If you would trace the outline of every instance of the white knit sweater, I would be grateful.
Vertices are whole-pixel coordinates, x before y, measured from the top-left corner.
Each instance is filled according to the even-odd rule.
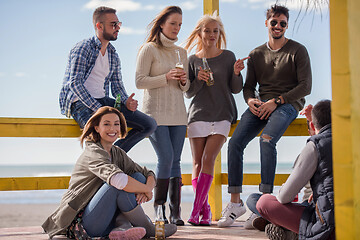
[[[179,47],[174,44],[177,40],[170,40],[160,33],[160,39],[164,47],[160,47],[154,43],[147,43],[143,45],[138,55],[136,70],[136,87],[139,89],[144,89],[143,106],[142,111],[155,119],[158,125],[165,125],[169,126],[174,125],[187,125],[187,115],[185,106],[183,93],[189,89],[190,84],[188,79],[185,86],[183,86],[177,81],[174,80],[166,81],[166,75],[171,69],[175,68],[175,64],[177,63],[177,56],[175,50],[178,49],[180,53],[181,59],[186,73],[188,73],[188,67],[187,52],[183,48]]]

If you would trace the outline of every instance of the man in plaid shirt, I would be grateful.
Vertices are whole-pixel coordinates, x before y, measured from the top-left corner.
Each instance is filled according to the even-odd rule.
[[[68,117],[72,116],[82,129],[85,126],[86,122],[97,109],[103,106],[114,106],[116,100],[109,97],[109,85],[111,88],[111,92],[114,97],[120,94],[121,98],[121,110],[126,120],[128,126],[132,128],[129,132],[126,138],[118,140],[115,144],[127,152],[137,143],[152,133],[157,127],[156,120],[137,110],[137,100],[133,99],[134,93],[128,97],[122,81],[120,61],[119,57],[114,47],[110,42],[116,40],[120,29],[121,25],[116,15],[116,10],[108,7],[99,7],[94,11],[93,18],[93,23],[97,35],[78,43],[72,48],[70,52],[62,87],[59,98],[61,113]]]

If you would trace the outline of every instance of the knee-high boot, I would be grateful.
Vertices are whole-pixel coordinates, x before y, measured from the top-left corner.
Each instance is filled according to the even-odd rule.
[[[157,214],[158,210],[157,212],[158,207],[162,207],[163,209],[163,216],[166,224],[168,224],[169,223],[166,217],[165,212],[165,204],[167,200],[168,189],[169,185],[169,179],[157,179],[156,185],[154,189],[154,206],[155,214]]]
[[[152,222],[150,218],[145,214],[141,206],[139,205],[132,210],[128,212],[122,212],[122,213],[131,224],[135,227],[141,227],[145,228],[146,232],[145,238],[155,237],[155,226]],[[165,236],[167,237],[173,235],[177,230],[177,226],[174,224],[166,224],[165,227]]]
[[[207,196],[203,206],[202,207],[200,211],[200,213],[201,219],[199,225],[204,226],[209,226],[211,225],[212,215],[211,208],[208,202],[208,196]],[[192,184],[194,193],[196,193],[197,184],[198,180],[198,177],[192,179]]]
[[[170,209],[170,222],[179,226],[183,226],[184,222],[181,218],[181,210],[180,206],[181,200],[181,192],[182,180],[179,176],[174,178],[170,178],[169,185],[169,197],[170,201],[169,205]]]
[[[192,212],[188,222],[193,225],[199,225],[199,222],[200,212],[207,198],[208,193],[213,179],[213,176],[208,174],[202,173],[200,173],[197,184],[195,198]]]

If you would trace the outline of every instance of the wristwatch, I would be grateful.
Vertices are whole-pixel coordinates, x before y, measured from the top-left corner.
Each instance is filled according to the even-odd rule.
[[[277,97],[273,99],[276,101],[274,102],[278,105],[276,106],[280,106],[282,103],[281,104],[281,99],[279,97]]]

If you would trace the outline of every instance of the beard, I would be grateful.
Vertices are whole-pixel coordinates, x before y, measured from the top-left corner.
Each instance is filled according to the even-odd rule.
[[[117,36],[116,35],[104,32],[103,34],[103,38],[108,41],[113,41],[117,40]]]
[[[283,37],[284,35],[283,31],[280,35],[278,35],[274,34],[276,33],[270,32],[271,37],[274,39],[279,39]]]
[[[276,36],[272,35],[272,38],[275,39],[279,39],[283,37],[283,33],[282,35]]]
[[[113,41],[117,40],[117,35],[114,35],[115,32],[111,33],[113,34],[107,32],[107,30],[105,26],[104,25],[103,38],[108,41]]]

